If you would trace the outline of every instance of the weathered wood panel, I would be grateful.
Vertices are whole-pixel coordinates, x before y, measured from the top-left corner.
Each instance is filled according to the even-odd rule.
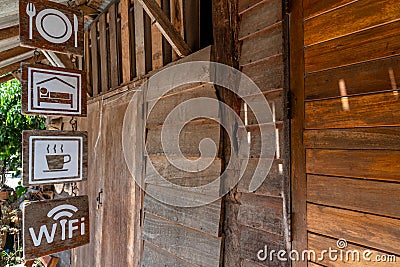
[[[201,141],[205,138],[210,138],[216,145],[219,143],[220,133],[220,125],[216,122],[209,120],[204,121],[194,121],[186,124],[185,126],[177,124],[176,127],[183,126],[183,128],[179,136],[166,135],[163,140],[164,144],[179,141],[179,148],[183,155],[190,157],[197,157],[201,156],[199,148],[198,148]],[[146,143],[147,155],[158,155],[179,156],[179,151],[172,151],[164,150],[161,141],[161,135],[162,127],[158,127],[156,128],[151,128],[148,132]],[[214,157],[212,149],[205,149],[202,157]]]
[[[319,233],[327,236],[344,238],[349,242],[353,242],[377,249],[397,254],[400,254],[400,241],[398,237],[400,236],[400,220],[358,212],[328,207],[320,206],[312,204],[307,204],[307,218],[308,230],[315,233]]]
[[[306,130],[304,133],[304,143],[307,148],[316,148],[339,149],[361,149],[400,150],[400,127],[378,127],[376,128],[364,128],[342,129],[332,129],[310,130]]]
[[[397,163],[400,162],[400,151],[370,150],[334,150],[312,149],[307,149],[306,154],[307,160],[306,165],[307,173],[314,174],[321,174],[325,175],[360,178],[367,178],[391,181],[400,181],[400,165]]]
[[[337,97],[341,96],[339,88],[339,81],[344,79],[346,87],[346,92],[348,96],[367,93],[393,90],[393,86],[397,88],[397,82],[400,82],[400,57],[395,57],[371,61],[353,65],[310,74],[306,76],[305,82],[306,84],[305,92],[307,101],[308,100]],[[394,77],[394,84],[390,77],[390,72],[393,71]]]
[[[156,200],[150,196],[146,195],[144,198],[143,208],[147,215],[150,213],[155,215],[169,220],[184,226],[190,227],[199,231],[218,237],[219,232],[219,228],[221,208],[221,200],[201,207],[189,208],[177,207],[162,203]]]
[[[239,64],[243,66],[244,65],[252,63],[282,53],[282,24],[278,22],[275,26],[243,40],[241,51],[243,51],[239,60]]]
[[[163,44],[162,42],[163,38],[162,34],[155,24],[154,23],[151,27],[152,35],[151,40],[152,38],[152,66],[153,70],[160,69],[163,65]],[[161,0],[156,0],[157,4],[161,6]]]
[[[305,46],[310,46],[310,45],[353,33],[375,26],[393,21],[399,18],[400,7],[398,4],[397,0],[387,0],[383,1],[369,0],[360,0],[311,19],[305,21],[304,26],[304,42]]]
[[[400,206],[400,184],[396,183],[389,183],[367,180],[332,177],[311,175],[308,175],[307,180],[307,197],[308,201],[317,204],[332,206],[369,213],[391,217],[400,218],[400,211],[398,207]]]
[[[375,262],[375,257],[379,255],[386,255],[388,254],[372,249],[348,243],[348,245],[345,249],[345,251],[359,251],[360,255],[359,262],[355,256],[356,260],[352,260],[352,255],[348,255],[350,260],[347,263],[339,260],[335,261],[329,260],[329,256],[325,254],[324,259],[320,261],[316,260],[320,266],[328,266],[337,267],[345,265],[350,265],[356,267],[372,266],[376,266],[380,263]],[[321,255],[323,250],[328,250],[330,246],[333,249],[337,249],[337,239],[335,239],[309,233],[308,236],[309,249],[315,251],[317,255]],[[370,261],[363,259],[363,253],[367,250],[371,251]],[[389,266],[395,263],[385,263]],[[346,259],[346,255],[344,255],[344,259]]]
[[[238,217],[238,222],[244,225],[263,230],[272,233],[279,235],[283,235],[283,202],[282,198],[277,198],[243,193],[241,196]]]
[[[243,66],[242,68],[242,72],[251,78],[255,82],[262,92],[278,89],[283,87],[283,60],[282,55],[277,55],[264,59],[266,60],[261,60],[258,64]]]
[[[104,153],[105,160],[103,167],[104,185],[102,199],[103,218],[102,227],[101,264],[107,266],[134,266],[134,262],[138,252],[133,249],[135,243],[136,230],[135,226],[138,219],[136,205],[136,190],[135,181],[130,172],[126,164],[123,151],[131,148],[128,147],[122,148],[122,130],[125,112],[133,93],[128,94],[120,95],[103,102],[102,112],[102,124],[103,129],[102,134],[104,150],[100,153]],[[136,151],[130,151],[133,155]],[[132,249],[127,249],[128,246]]]
[[[238,3],[238,12],[241,13],[251,8],[255,8],[257,4],[259,4],[265,0],[239,0]],[[266,0],[268,1],[270,0]]]
[[[360,127],[383,126],[395,126],[400,125],[400,101],[398,97],[391,92],[381,93],[360,96],[348,97],[349,110],[344,110],[341,99],[333,99],[310,102],[305,103],[306,121],[306,128],[310,129],[329,128],[345,128]]]
[[[220,256],[221,238],[217,238],[191,229],[186,227],[182,227],[167,220],[146,213],[143,229],[143,239],[154,244],[159,247],[171,253],[196,265],[211,266],[219,266]]]
[[[257,7],[250,10],[242,14],[241,18],[242,22],[241,22],[239,34],[238,38],[242,39],[250,35],[266,28],[282,20],[282,1],[269,0],[271,1],[264,1],[257,6]]]
[[[141,263],[141,267],[149,267],[147,266],[156,267],[166,267],[164,266],[173,267],[194,267],[194,265],[182,259],[175,256],[167,251],[156,246],[150,242],[144,241],[143,250],[143,257]]]
[[[283,266],[276,258],[272,262],[268,260],[264,261],[258,260],[257,255],[258,252],[263,249],[267,246],[269,251],[273,249],[274,250],[278,251],[282,249],[285,249],[284,242],[281,236],[270,233],[253,228],[245,226],[240,226],[240,257],[243,259],[250,260],[258,263],[264,266]]]
[[[367,61],[382,58],[398,55],[400,52],[400,39],[397,30],[400,26],[400,21],[398,21],[356,33],[309,47],[305,49],[305,64],[307,72],[313,72]]]
[[[131,49],[130,40],[131,42],[129,26],[130,25],[129,20],[130,6],[131,0],[120,0],[121,23],[121,39],[122,59],[121,57],[122,63],[122,83],[128,83],[131,79],[131,54],[130,47]],[[135,20],[136,23],[136,17]]]
[[[108,13],[109,17],[109,34],[110,68],[110,82],[111,88],[116,88],[119,84],[119,66],[118,47],[118,43],[117,28],[118,24],[117,19],[117,4],[115,3],[110,6]]]
[[[278,160],[274,160],[272,165],[270,171],[261,186],[254,192],[258,195],[275,196],[281,196],[283,188],[283,182],[284,178],[283,174],[279,170],[279,164],[282,164],[282,162]],[[249,159],[247,167],[241,179],[238,184],[237,188],[239,192],[249,193],[249,188],[250,182],[253,176],[255,169],[258,164],[259,160],[257,159]]]

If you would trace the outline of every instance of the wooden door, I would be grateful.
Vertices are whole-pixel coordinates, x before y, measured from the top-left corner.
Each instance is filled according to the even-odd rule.
[[[400,255],[400,103],[397,84],[400,80],[400,6],[396,0],[352,0],[332,1],[301,0],[292,2],[291,19],[291,87],[293,99],[292,144],[293,249],[313,249],[318,252],[329,247],[338,249],[337,239],[346,239],[347,249],[372,250],[371,262],[352,263],[352,266],[363,266],[376,264],[376,255],[389,254]],[[330,266],[342,266],[342,261],[330,261],[325,257],[319,264]]]

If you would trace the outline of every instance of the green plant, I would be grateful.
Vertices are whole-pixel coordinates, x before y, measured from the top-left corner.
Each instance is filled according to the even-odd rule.
[[[17,171],[22,165],[22,130],[39,129],[45,129],[45,118],[40,116],[27,116],[21,114],[21,86],[18,80],[14,79],[1,84],[0,85],[0,159],[2,163],[3,169],[6,168]]]

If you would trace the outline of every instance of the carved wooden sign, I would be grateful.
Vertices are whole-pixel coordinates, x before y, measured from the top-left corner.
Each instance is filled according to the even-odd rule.
[[[87,179],[88,158],[87,137],[87,132],[55,131],[23,131],[23,185],[25,186],[82,181]]]
[[[86,81],[86,76],[83,71],[59,68],[36,64],[34,65],[21,63],[22,75],[22,114],[50,115],[75,116],[86,116],[87,112]]]
[[[70,249],[90,243],[89,222],[89,217],[88,196],[75,197],[53,200],[24,203],[23,210],[23,246],[24,256],[26,260],[32,259]]]
[[[39,48],[64,53],[70,53],[78,55],[83,55],[84,29],[84,21],[83,16],[80,12],[65,5],[45,0],[19,0],[20,39],[21,46]]]

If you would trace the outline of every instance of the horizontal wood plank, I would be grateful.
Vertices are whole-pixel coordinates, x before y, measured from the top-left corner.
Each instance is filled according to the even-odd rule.
[[[267,176],[259,188],[254,192],[259,195],[276,196],[281,196],[282,192],[284,176],[279,170],[279,164],[283,164],[279,161],[275,159]],[[257,159],[249,159],[247,167],[241,179],[238,184],[237,190],[240,192],[249,193],[249,188],[250,182],[253,177],[254,172],[260,160]]]
[[[278,22],[282,20],[282,1],[271,0],[269,1],[265,1],[259,4],[257,7],[250,10],[242,15],[241,19],[239,35],[239,39],[245,38],[245,37],[261,30]]]
[[[397,254],[400,254],[400,220],[357,212],[322,206],[311,204],[307,204],[307,218],[308,230],[312,232],[334,237],[346,239],[349,242],[353,242],[365,246]]]
[[[333,99],[309,102],[305,103],[306,129],[335,128],[371,127],[378,126],[396,126],[400,125],[400,100],[396,95],[391,92],[367,95],[350,97],[346,100],[349,106],[349,110],[344,110],[342,103],[342,99]]]
[[[150,213],[188,227],[196,229],[199,231],[218,237],[219,229],[220,218],[221,208],[221,200],[217,200],[217,201],[207,205],[199,207],[191,208],[177,207],[165,204],[160,202],[148,195],[147,194],[144,198],[143,208],[146,213]]]
[[[312,175],[308,175],[307,180],[307,200],[314,203],[354,210],[386,216],[400,218],[400,209],[398,208],[400,205],[400,184],[396,183],[389,183],[376,181],[322,176]]]
[[[241,66],[252,63],[275,55],[282,54],[282,24],[277,24],[276,26],[265,31],[259,33],[243,40],[240,60],[238,61]]]
[[[397,21],[353,34],[305,48],[305,65],[307,73],[319,71],[363,62],[393,56],[400,54],[400,37],[398,33],[398,29],[400,26],[400,21]]]
[[[276,56],[267,58],[255,64],[253,64],[242,67],[242,72],[252,79],[255,82],[262,92],[268,91],[280,88],[283,88],[283,58],[281,54]]]
[[[305,83],[306,83],[305,90],[306,100],[329,98],[341,96],[339,88],[339,81],[344,80],[346,88],[346,92],[348,96],[359,94],[364,94],[374,92],[393,90],[395,88],[399,87],[400,77],[400,57],[396,57],[381,59],[343,67],[320,72],[313,73],[306,76]],[[390,78],[392,70],[394,79]]]
[[[283,200],[280,198],[269,197],[257,195],[250,193],[249,194],[243,193],[240,200],[241,204],[239,208],[238,218],[238,222],[245,225],[279,235],[283,235]]]
[[[329,11],[353,2],[355,1],[353,0],[326,0],[322,1],[318,0],[304,0],[303,3],[304,15],[304,19],[306,19]]]
[[[142,258],[141,262],[141,266],[146,267],[144,266],[161,267],[169,266],[180,267],[193,267],[196,266],[176,256],[161,248],[156,246],[150,242],[144,241],[143,246]]]
[[[184,227],[178,225],[171,222],[149,214],[145,214],[145,219],[143,229],[143,239],[150,242],[176,256],[192,263],[196,265],[219,266],[220,257],[221,239]]]
[[[360,256],[358,261],[356,255],[354,261],[352,255],[348,256],[349,261],[346,261],[346,254],[344,254],[344,261],[338,260],[334,261],[329,259],[329,255],[325,253],[325,257],[321,260],[316,259],[319,265],[315,266],[325,266],[340,267],[344,265],[348,265],[353,267],[376,266],[379,264],[375,261],[375,257],[379,255],[380,256],[387,255],[387,253],[382,252],[368,248],[349,243],[347,243],[347,246],[344,251],[345,253],[349,251],[358,251]],[[308,249],[316,251],[316,255],[321,255],[323,250],[329,250],[329,248],[338,249],[337,244],[337,239],[327,237],[313,234],[314,233],[308,233]],[[363,259],[363,253],[367,250],[371,251],[370,261]],[[391,263],[386,263],[390,266],[395,265]]]
[[[270,0],[239,0],[238,3],[238,9],[239,13],[241,13],[247,10],[256,6],[256,5],[261,3],[265,1],[272,1]]]
[[[256,262],[264,266],[282,266],[275,256],[273,262],[268,259],[264,261],[260,261],[257,257],[257,253],[261,250],[265,249],[265,246],[267,246],[269,251],[274,250],[278,251],[285,248],[284,243],[282,236],[255,229],[250,227],[244,226],[240,226],[240,257],[247,260]]]
[[[312,149],[306,149],[306,167],[307,173],[314,174],[318,174],[334,176],[339,176],[359,178],[368,178],[380,180],[396,181],[400,181],[400,165],[398,164],[400,161],[400,151],[370,150],[334,150]]]
[[[361,149],[400,150],[400,127],[379,127],[375,128],[363,128],[341,129],[331,129],[309,130],[305,130],[304,135],[304,143],[305,147],[310,148],[344,149]]]
[[[346,35],[385,23],[400,19],[399,18],[400,7],[397,0],[387,0],[383,1],[369,0],[360,0],[327,13],[305,21],[304,26],[304,42],[305,46],[309,46],[318,43]]]

